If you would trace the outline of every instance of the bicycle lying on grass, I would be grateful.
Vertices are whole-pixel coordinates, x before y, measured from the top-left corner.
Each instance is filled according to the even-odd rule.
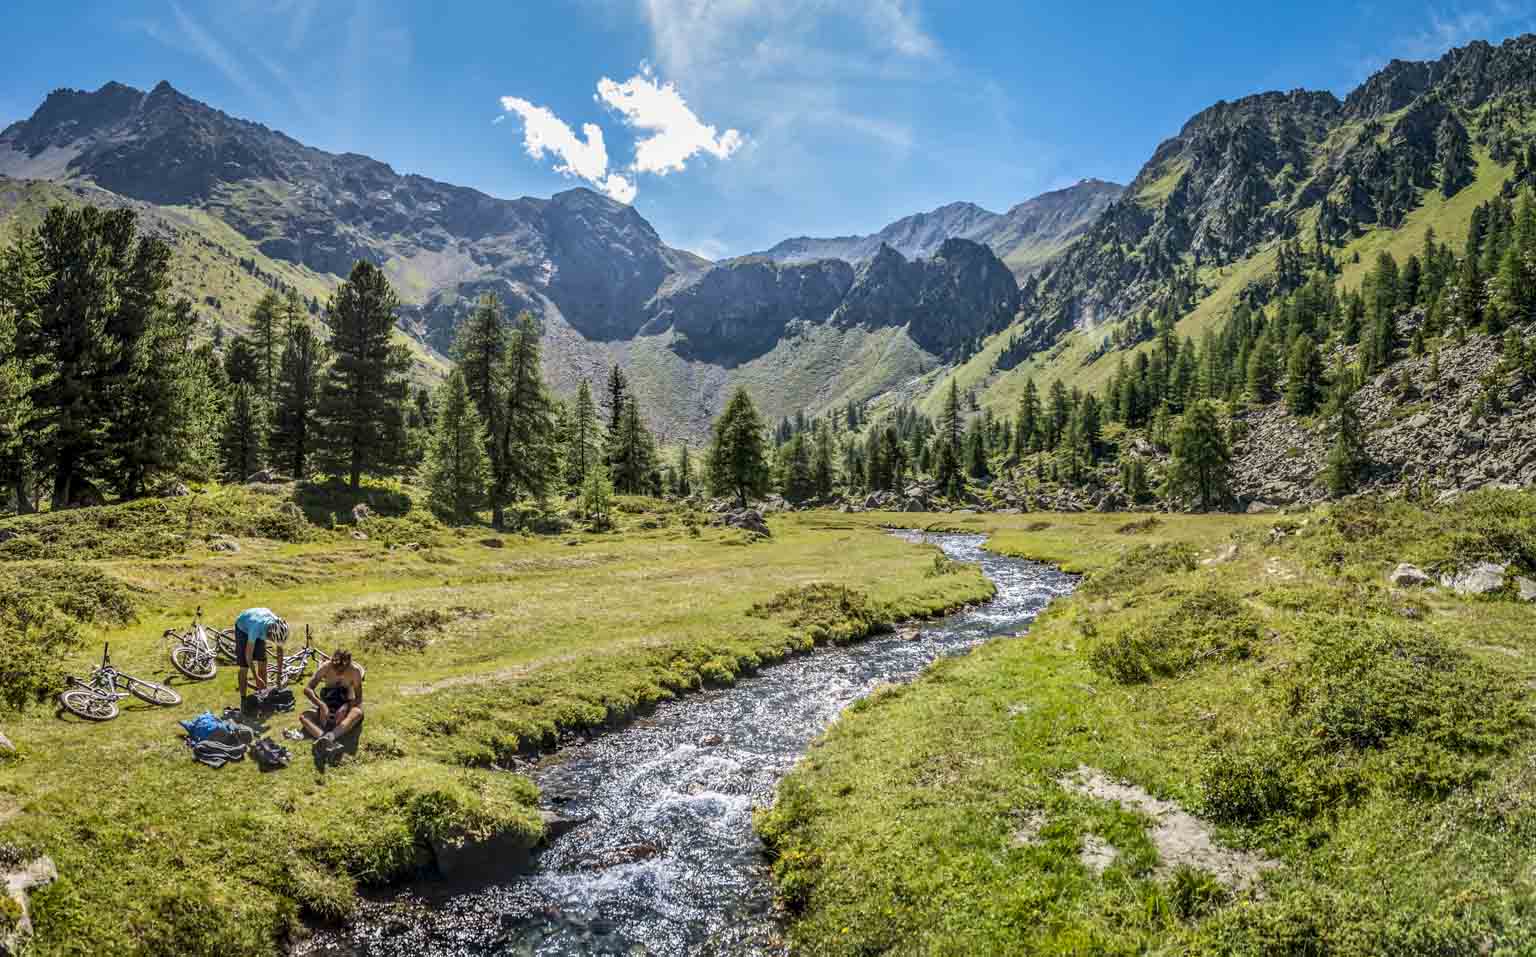
[[[215,629],[201,624],[202,609],[198,607],[192,627],[186,631],[167,629],[163,637],[173,643],[170,652],[171,661],[178,671],[195,680],[206,680],[215,677],[219,663],[233,665],[237,661],[235,636],[232,630]],[[282,671],[273,684],[278,689],[297,682],[307,673],[311,664],[319,665],[329,661],[329,656],[313,647],[310,628],[306,625],[304,646],[294,654],[283,654]]]
[[[163,635],[164,639],[171,642],[170,659],[175,668],[189,678],[196,680],[212,679],[216,674],[218,661],[221,656],[222,634],[203,625],[200,621],[202,610],[199,606],[190,629],[184,632],[168,628]],[[230,661],[234,655],[233,635],[228,637]]]
[[[183,700],[180,694],[168,686],[127,675],[119,671],[111,664],[108,645],[104,645],[102,663],[86,680],[70,677],[70,687],[58,696],[61,707],[82,718],[94,721],[110,720],[119,714],[118,701],[131,695],[151,704],[167,707],[179,705]]]

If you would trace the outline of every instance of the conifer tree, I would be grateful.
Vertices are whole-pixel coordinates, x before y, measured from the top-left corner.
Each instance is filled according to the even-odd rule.
[[[1195,403],[1182,418],[1173,442],[1173,455],[1167,476],[1169,494],[1190,496],[1197,500],[1199,511],[1208,511],[1219,504],[1228,494],[1231,456],[1214,407],[1209,401]]]
[[[1263,336],[1251,354],[1247,370],[1247,389],[1249,397],[1252,401],[1263,404],[1268,404],[1276,399],[1276,384],[1278,377],[1278,362],[1272,342],[1268,336]]]
[[[1067,390],[1059,378],[1050,386],[1046,427],[1046,447],[1052,449],[1056,448],[1064,436],[1070,415],[1070,409]]]
[[[317,450],[327,471],[346,476],[353,491],[360,488],[362,475],[393,475],[399,468],[405,443],[403,405],[406,398],[406,373],[410,365],[409,352],[392,341],[398,300],[383,272],[371,263],[359,261],[334,295],[329,309],[331,334],[330,351],[334,358],[324,378],[316,414],[322,426]]]
[[[601,530],[611,526],[611,505],[614,492],[606,465],[600,461],[595,463],[588,470],[580,494],[580,508],[583,518],[595,529]]]
[[[443,520],[452,524],[462,524],[472,519],[474,511],[485,502],[489,467],[484,447],[483,427],[468,392],[463,372],[456,367],[438,391],[435,426],[424,463],[424,476],[430,509]]]
[[[270,406],[276,403],[276,386],[284,341],[283,314],[290,323],[297,314],[297,293],[290,293],[290,307],[285,308],[284,301],[274,292],[268,291],[258,302],[251,315],[249,346],[255,361],[255,377],[263,400]]]
[[[291,316],[285,337],[277,382],[271,446],[274,459],[296,479],[302,481],[308,476],[318,441],[318,406],[326,359],[324,343],[301,315]]]
[[[31,373],[18,348],[18,338],[22,330],[33,327],[38,321],[39,303],[47,287],[34,234],[23,229],[11,244],[0,251],[0,490],[9,493],[20,513],[29,513],[33,507],[31,483],[34,466],[33,456],[29,447],[27,427],[32,415],[29,396],[32,386]]]
[[[496,442],[502,456],[500,473],[493,473],[490,494],[494,523],[497,528],[504,528],[504,509],[507,504],[525,496],[542,500],[557,477],[558,451],[555,424],[555,407],[547,391],[543,377],[540,331],[531,314],[524,312],[514,321],[500,379],[505,392],[500,412],[499,435]]]
[[[243,381],[232,385],[229,405],[222,436],[221,447],[224,474],[231,482],[241,482],[261,469],[265,453],[264,437],[265,433],[264,413],[257,387],[251,382]]]
[[[655,447],[653,439],[641,420],[637,403],[631,398],[624,402],[618,429],[611,442],[609,457],[614,487],[621,494],[645,494],[650,491],[652,474],[655,468]]]
[[[1316,346],[1308,335],[1299,335],[1293,345],[1287,365],[1287,379],[1285,397],[1287,407],[1293,416],[1309,416],[1316,408],[1321,398],[1322,386],[1322,364]]]
[[[576,398],[568,419],[565,464],[566,480],[571,489],[578,490],[584,487],[587,471],[601,460],[601,439],[596,407],[588,381],[583,379],[579,384]]]
[[[679,496],[686,498],[692,496],[694,489],[694,478],[690,447],[686,440],[681,447],[677,469],[677,492]]]
[[[759,496],[767,492],[769,473],[764,425],[750,397],[744,388],[738,388],[713,426],[714,440],[709,452],[708,469],[710,484],[716,495],[734,495],[742,507],[746,507],[751,496]]]
[[[243,383],[250,383],[257,386],[259,395],[264,394],[264,385],[260,358],[256,348],[250,339],[243,335],[235,335],[229,339],[225,355],[224,369],[226,377],[232,385]]]
[[[833,493],[836,481],[835,466],[835,456],[831,431],[824,423],[818,420],[814,428],[811,470],[815,494],[822,499],[829,498]]]
[[[1321,478],[1331,494],[1337,497],[1355,490],[1369,463],[1361,434],[1360,423],[1352,405],[1353,383],[1348,375],[1340,375],[1336,383],[1332,404],[1334,437]]]
[[[609,420],[608,431],[609,436],[616,435],[620,427],[626,404],[629,398],[629,390],[627,377],[621,368],[616,364],[611,367],[606,389]]]
[[[810,453],[803,433],[797,433],[780,449],[780,491],[786,500],[795,503],[805,502],[816,494]]]
[[[1020,401],[1016,427],[1015,448],[1021,454],[1029,448],[1032,438],[1039,429],[1040,403],[1037,391],[1032,379],[1027,379]]]
[[[464,376],[467,391],[476,408],[485,436],[485,446],[490,472],[488,496],[492,498],[493,524],[498,528],[502,527],[504,503],[496,499],[497,489],[505,489],[510,483],[504,456],[506,391],[504,379],[509,335],[500,300],[491,293],[485,293],[478,300],[470,316],[459,329],[454,346],[458,367]]]

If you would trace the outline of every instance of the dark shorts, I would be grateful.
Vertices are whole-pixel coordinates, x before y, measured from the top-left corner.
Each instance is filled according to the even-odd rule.
[[[242,667],[248,666],[249,661],[265,662],[267,659],[265,639],[255,641],[248,657],[247,652],[247,647],[250,642],[246,633],[237,626],[235,633],[236,664]]]
[[[333,712],[349,704],[348,689],[344,686],[326,686],[321,689],[320,696],[321,701]]]

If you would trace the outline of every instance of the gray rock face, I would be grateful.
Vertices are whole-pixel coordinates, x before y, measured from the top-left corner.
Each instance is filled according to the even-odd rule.
[[[1529,602],[1536,602],[1536,580],[1524,577],[1517,577],[1516,582],[1520,599]]]
[[[728,513],[722,522],[729,527],[736,528],[758,536],[771,537],[771,532],[761,513],[752,509],[743,509]]]
[[[1418,567],[1408,563],[1400,563],[1388,576],[1388,580],[1393,586],[1403,588],[1424,587],[1434,585],[1434,578]]]
[[[0,733],[0,755],[7,754],[14,754],[16,749],[10,739],[2,733]]]
[[[1442,583],[1461,595],[1483,595],[1498,591],[1504,587],[1508,565],[1480,563],[1455,574],[1443,577]]]

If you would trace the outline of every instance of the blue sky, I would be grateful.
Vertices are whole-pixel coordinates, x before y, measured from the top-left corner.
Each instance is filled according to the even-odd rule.
[[[1090,175],[1127,183],[1158,143],[1205,105],[1267,89],[1324,88],[1343,94],[1391,58],[1430,59],[1453,45],[1536,30],[1536,2],[1314,2],[1046,3],[1003,0],[464,0],[415,3],[396,0],[10,0],[5,17],[7,62],[0,74],[0,124],[27,116],[54,87],[95,88],[112,79],[146,88],[161,80],[230,113],[257,120],[323,149],[364,153],[408,171],[514,198],[591,184],[632,202],[671,243],[715,257],[763,248],[787,236],[866,233],[909,213],[964,199],[996,210]]]

